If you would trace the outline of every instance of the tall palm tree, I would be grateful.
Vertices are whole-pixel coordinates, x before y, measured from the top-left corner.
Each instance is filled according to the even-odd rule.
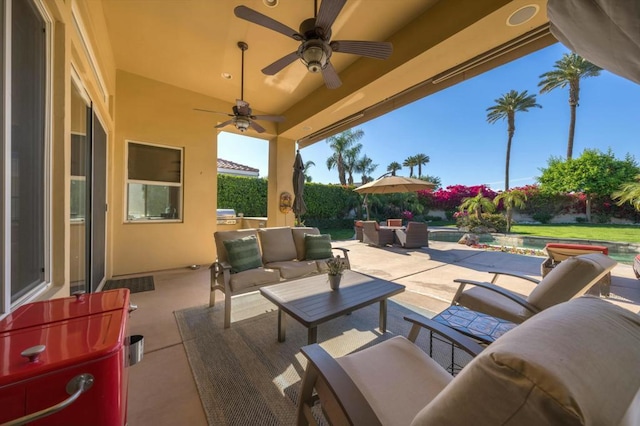
[[[571,159],[573,151],[574,137],[576,117],[576,109],[579,104],[580,80],[583,78],[599,76],[602,69],[574,53],[563,55],[562,59],[555,62],[554,69],[539,76],[542,80],[538,84],[541,94],[549,92],[557,88],[563,88],[568,85],[569,89],[570,122],[567,149],[567,159]]]
[[[313,166],[315,166],[315,162],[311,161],[313,160],[309,160],[305,162],[304,163],[304,167],[303,171],[304,177],[306,182],[312,182],[312,178],[308,173],[308,169]]]
[[[481,190],[475,197],[467,197],[462,200],[462,204],[459,206],[459,210],[462,211],[467,210],[471,214],[475,214],[478,220],[482,220],[482,212],[491,212],[495,211],[495,206],[490,198],[484,196]]]
[[[360,158],[356,164],[356,171],[362,174],[362,184],[366,183],[372,180],[370,175],[375,171],[379,164],[373,164],[371,159],[366,154],[361,158]]]
[[[402,166],[409,167],[410,171],[410,177],[413,177],[413,171],[415,166],[417,166],[417,162],[415,156],[410,156],[405,159]]]
[[[512,90],[494,101],[496,104],[488,108],[487,121],[492,124],[501,119],[507,119],[508,127],[508,138],[506,155],[505,178],[505,191],[509,189],[509,179],[510,157],[512,141],[515,130],[515,114],[519,111],[525,112],[534,107],[541,108],[541,105],[537,104],[535,94],[529,95],[526,90],[522,92]]]
[[[527,199],[527,195],[524,191],[515,189],[510,191],[505,191],[499,194],[494,198],[493,202],[497,206],[502,202],[506,210],[507,229],[506,230],[508,234],[511,228],[513,213],[514,208],[525,208],[525,202]]]
[[[353,175],[356,170],[359,159],[359,155],[362,148],[362,144],[358,143],[346,151],[344,155],[344,164],[345,172],[347,175],[347,185],[354,185],[354,180]]]
[[[399,163],[394,161],[387,166],[387,170],[389,173],[390,171],[392,176],[396,176],[396,173],[397,171],[402,169],[402,165]]]
[[[617,200],[616,204],[621,206],[627,202],[629,202],[636,210],[640,211],[640,174],[635,177],[636,180],[632,182],[628,182],[622,185],[618,191],[616,191],[612,194],[612,198]]]
[[[326,139],[334,153],[327,159],[326,164],[329,170],[336,168],[338,172],[340,182],[343,186],[347,184],[344,158],[346,151],[353,147],[356,142],[364,136],[364,132],[359,129],[354,131],[350,129],[332,137]]]
[[[425,154],[421,153],[419,153],[414,156],[415,161],[418,168],[418,177],[419,179],[422,175],[422,165],[426,165],[430,160],[429,156]]]

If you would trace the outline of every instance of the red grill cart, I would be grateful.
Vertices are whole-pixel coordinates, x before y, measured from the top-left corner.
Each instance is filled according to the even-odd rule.
[[[139,336],[128,337],[128,317],[134,306],[130,305],[128,289],[114,290],[28,304],[19,308],[0,321],[0,417],[0,424],[23,424],[28,420],[30,425],[103,426],[121,426],[126,424],[127,410],[128,366],[141,359],[143,339]],[[130,362],[130,354],[134,355],[134,361]]]

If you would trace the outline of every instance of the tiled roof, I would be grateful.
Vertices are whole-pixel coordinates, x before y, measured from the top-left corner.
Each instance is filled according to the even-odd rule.
[[[259,173],[259,169],[254,168],[244,165],[233,162],[219,158],[217,160],[217,165],[218,169],[223,169],[243,171],[250,172]]]

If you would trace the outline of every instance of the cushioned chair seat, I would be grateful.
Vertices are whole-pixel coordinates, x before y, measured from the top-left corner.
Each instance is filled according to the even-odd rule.
[[[489,291],[483,288],[477,287],[473,287],[463,292],[456,303],[478,312],[481,312],[494,317],[498,317],[516,323],[521,323],[532,315],[525,308],[513,301],[504,297],[497,297],[493,294],[489,295]],[[525,297],[519,294],[520,297]]]
[[[265,265],[268,268],[279,270],[283,279],[289,279],[300,278],[312,274],[318,273],[318,268],[316,262],[312,260],[310,261],[298,261],[276,262],[272,262]]]
[[[387,341],[382,345],[376,345],[365,351],[360,351],[337,359],[338,364],[342,367],[364,395],[383,424],[390,426],[394,425],[403,426],[409,425],[417,412],[429,402],[453,380],[452,376],[412,342],[401,336],[397,336]],[[402,393],[394,386],[389,386],[389,383],[401,383],[403,388],[414,390],[411,394]]]
[[[233,292],[241,291],[251,287],[272,283],[276,283],[280,281],[280,275],[279,270],[260,267],[236,273],[230,275],[230,284]]]

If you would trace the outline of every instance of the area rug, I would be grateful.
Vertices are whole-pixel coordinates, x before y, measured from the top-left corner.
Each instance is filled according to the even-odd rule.
[[[299,348],[307,344],[307,329],[291,318],[287,318],[286,342],[277,342],[277,308],[258,294],[233,297],[231,329],[223,329],[223,303],[211,308],[203,306],[176,311],[175,315],[187,355],[209,425],[294,425],[299,386],[306,366],[306,360]],[[375,304],[320,325],[318,329],[318,343],[333,356],[338,357],[365,348],[398,335],[407,336],[410,328],[409,323],[403,320],[403,316],[416,311],[389,299],[388,306],[387,333],[381,334],[378,329],[379,305]],[[446,368],[453,362],[464,366],[471,358],[460,350],[452,351],[451,345],[434,339],[432,357]],[[430,353],[429,332],[423,331],[416,342],[426,353]],[[429,311],[419,312],[431,316]]]
[[[102,290],[111,290],[121,288],[128,288],[131,293],[135,293],[147,291],[151,291],[155,290],[154,281],[153,276],[141,276],[143,277],[138,277],[122,279],[108,280],[105,284]]]

